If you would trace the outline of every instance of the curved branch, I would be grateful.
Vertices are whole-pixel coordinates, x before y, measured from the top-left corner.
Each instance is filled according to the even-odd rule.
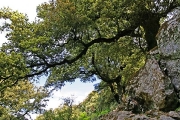
[[[95,39],[90,42],[85,44],[86,43],[83,43],[84,49],[75,57],[71,59],[64,59],[63,61],[54,63],[48,63],[44,61],[45,62],[34,64],[27,67],[30,68],[40,66],[45,66],[43,65],[47,66],[42,70],[36,73],[30,74],[29,74],[23,77],[32,77],[38,75],[39,75],[45,72],[49,69],[53,67],[58,66],[65,64],[71,64],[75,62],[80,59],[83,55],[85,55],[89,48],[90,47],[95,44],[98,43],[102,43],[102,42],[106,43],[110,43],[115,42],[121,37],[128,36],[129,34],[129,36],[134,33],[134,31],[137,26],[133,26],[135,27],[131,27],[128,29],[121,31],[115,36],[111,38],[99,38]]]

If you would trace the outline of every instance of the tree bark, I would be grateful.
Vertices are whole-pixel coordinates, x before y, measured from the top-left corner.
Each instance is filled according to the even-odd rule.
[[[160,27],[159,20],[160,22],[160,17],[158,15],[154,14],[150,14],[145,21],[143,21],[142,27],[144,28],[145,34],[145,39],[147,43],[147,49],[148,51],[155,47],[156,45],[157,47],[156,34],[157,34]]]

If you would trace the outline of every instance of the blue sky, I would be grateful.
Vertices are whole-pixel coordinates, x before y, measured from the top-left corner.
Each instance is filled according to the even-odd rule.
[[[61,98],[65,97],[69,97],[73,95],[76,101],[74,102],[78,103],[83,101],[90,92],[94,89],[93,84],[98,83],[99,81],[92,83],[81,83],[79,79],[77,79],[76,82],[72,83],[68,83],[60,90],[53,93],[54,95],[51,97],[47,107],[47,109],[54,108],[58,107],[61,103]],[[0,8],[5,7],[9,7],[14,10],[17,10],[22,13],[27,14],[31,22],[32,21],[35,19],[36,15],[36,6],[44,2],[48,2],[50,0],[1,0],[0,4]],[[2,34],[4,33],[0,34],[0,47],[2,43],[6,42],[5,35],[6,34]],[[39,80],[41,80],[39,84],[37,85],[41,85],[44,83],[45,79],[46,78],[42,78]],[[34,118],[35,118],[36,115],[31,116]]]

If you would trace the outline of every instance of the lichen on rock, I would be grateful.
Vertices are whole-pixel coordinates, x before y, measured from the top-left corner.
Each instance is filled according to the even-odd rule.
[[[174,16],[163,24],[162,25],[157,35],[157,42],[158,46],[156,48],[149,52],[146,62],[143,68],[140,69],[134,77],[130,80],[129,84],[126,89],[127,93],[130,97],[127,103],[128,105],[132,102],[134,106],[136,106],[137,112],[141,112],[141,114],[133,114],[133,109],[136,107],[127,110],[131,110],[131,112],[125,111],[114,111],[108,114],[112,116],[113,120],[117,119],[118,120],[125,120],[123,118],[130,120],[137,120],[141,119],[154,120],[180,120],[180,112],[174,111],[178,106],[180,100],[180,33],[180,7],[177,7],[174,11],[175,16]],[[126,115],[123,117],[121,116]]]
[[[128,87],[128,91],[132,92],[133,93],[132,95],[135,99],[143,101],[143,103],[138,103],[143,105],[141,106],[146,110],[154,109],[157,110],[164,110],[166,111],[175,109],[176,105],[177,105],[178,101],[176,97],[176,92],[175,94],[174,89],[171,83],[171,80],[164,74],[159,66],[158,62],[152,55],[151,58],[147,59],[145,66],[140,70],[138,75],[132,79],[133,83]],[[171,104],[172,102],[173,104],[173,105]]]
[[[162,25],[157,35],[157,41],[159,53],[160,54],[165,57],[167,58],[168,57],[172,59],[179,58],[180,58],[180,33],[179,35],[180,29],[180,7],[177,7],[174,11],[175,15],[168,21],[167,21],[163,24]]]
[[[177,107],[178,103],[178,98],[180,98],[180,33],[180,7],[177,7],[174,11],[174,16],[163,24],[162,25],[157,35],[157,41],[158,45],[157,49],[150,51],[146,61],[145,65],[138,73],[130,82],[130,84],[127,88],[128,92],[129,91],[133,98],[140,102],[140,103],[145,110],[155,109],[156,110],[161,110],[166,111],[173,110]]]
[[[175,90],[178,95],[179,99],[180,97],[180,60],[180,23],[180,7],[177,7],[174,11],[175,14],[172,19],[171,19],[162,25],[159,32],[157,36],[157,40],[159,53],[162,57],[162,58],[160,61],[160,63],[164,69],[166,69],[167,76],[170,78]],[[166,26],[168,27],[163,27]]]

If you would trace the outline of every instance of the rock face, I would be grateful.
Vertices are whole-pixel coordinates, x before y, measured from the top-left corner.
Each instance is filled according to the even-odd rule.
[[[176,108],[179,101],[180,95],[180,33],[180,7],[173,10],[176,14],[173,18],[163,24],[160,29],[157,35],[157,41],[158,45],[157,49],[150,51],[150,53],[147,60],[145,65],[138,73],[130,82],[130,85],[127,90],[129,90],[130,94],[132,94],[132,97],[138,102],[140,103],[145,110],[150,110],[150,109],[166,111],[174,110]]]
[[[133,78],[130,82],[126,90],[130,96],[130,98],[126,105],[131,105],[131,102],[133,107],[128,106],[128,110],[132,111],[116,111],[111,112],[107,115],[100,118],[100,120],[180,120],[180,112],[170,111],[175,109],[178,107],[180,99],[180,6],[174,10],[175,16],[163,24],[160,29],[157,35],[157,42],[158,44],[157,48],[150,51],[145,64],[143,68],[139,70],[139,71]],[[144,114],[138,114],[139,111]],[[137,112],[135,115],[133,112]],[[133,111],[135,109],[138,111]]]
[[[171,111],[168,113],[153,111],[153,112],[151,111],[144,114],[133,114],[132,112],[128,111],[114,111],[110,112],[110,113],[99,118],[99,120],[180,120],[180,113],[178,112]]]
[[[161,66],[167,69],[167,76],[170,78],[177,93],[179,94],[180,90],[180,33],[180,8],[179,6],[176,10],[175,8],[176,15],[170,20],[164,23],[161,28],[158,34],[158,38],[157,40],[159,53],[162,57],[161,61],[160,59]],[[180,95],[179,96],[180,98]]]
[[[165,110],[167,111],[175,109],[176,106],[178,102],[178,100],[174,91],[173,85],[171,84],[171,80],[163,73],[157,61],[154,56],[151,55],[151,59],[150,57],[146,62],[145,66],[140,70],[136,77],[134,77],[131,81],[129,88],[128,88],[130,93],[128,94],[132,94],[133,99],[137,100],[138,103],[142,105],[142,108],[146,110],[154,109],[157,110]]]

